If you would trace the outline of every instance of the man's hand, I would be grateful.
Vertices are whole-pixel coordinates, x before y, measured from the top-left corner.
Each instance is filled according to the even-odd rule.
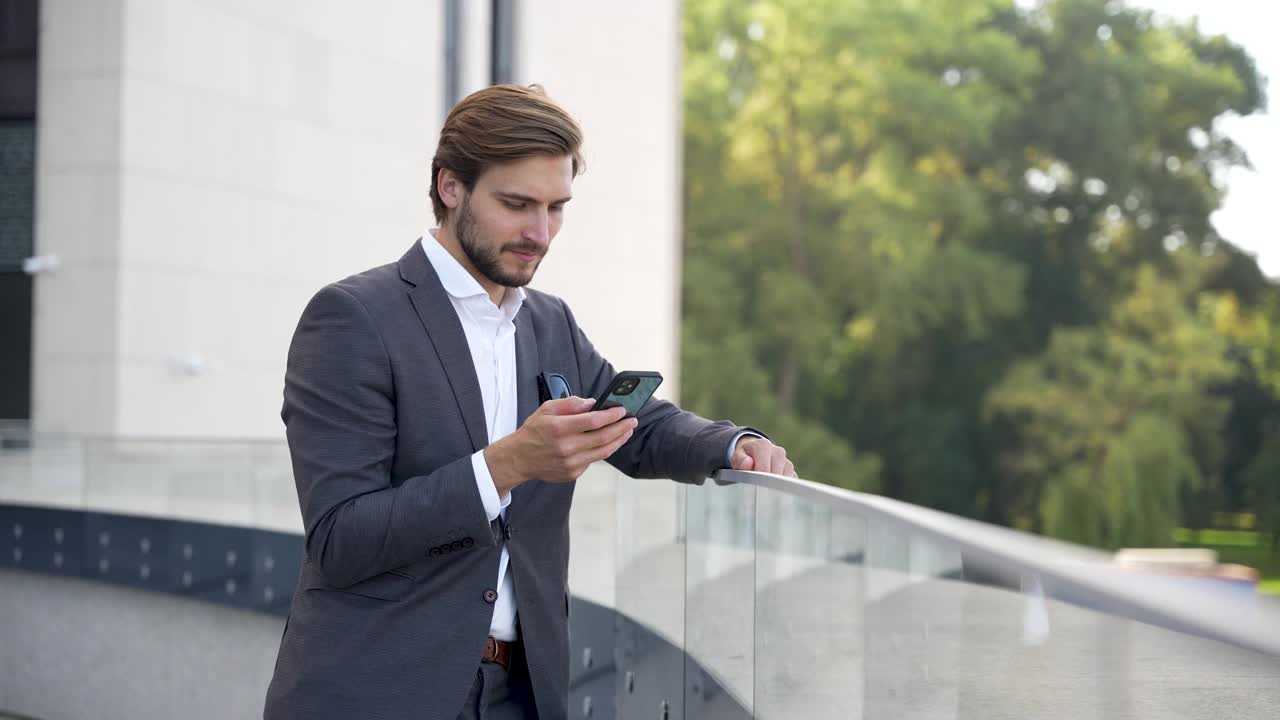
[[[545,402],[512,434],[488,446],[483,453],[500,497],[525,481],[534,478],[551,482],[565,482],[577,480],[591,463],[608,458],[629,440],[638,422],[633,418],[625,418],[625,408],[619,407],[590,412],[594,399],[571,397]]]
[[[738,470],[750,470],[788,476],[794,478],[798,477],[792,462],[786,458],[786,451],[783,447],[775,445],[768,439],[756,436],[745,436],[739,439],[732,455],[731,464],[732,468]]]

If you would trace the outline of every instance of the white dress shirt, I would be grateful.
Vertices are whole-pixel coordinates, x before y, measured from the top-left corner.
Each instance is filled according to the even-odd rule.
[[[514,319],[522,306],[525,296],[523,288],[507,289],[501,306],[495,306],[482,286],[434,239],[435,229],[422,234],[422,245],[427,257],[440,279],[461,322],[473,361],[482,396],[489,442],[494,443],[517,429],[517,393]],[[489,633],[497,639],[511,641],[516,639],[516,602],[514,584],[509,572],[509,554],[504,542],[501,550],[496,587],[498,594]],[[481,499],[489,522],[501,515],[505,518],[511,495],[499,497],[483,454],[480,450],[472,456],[472,465]]]

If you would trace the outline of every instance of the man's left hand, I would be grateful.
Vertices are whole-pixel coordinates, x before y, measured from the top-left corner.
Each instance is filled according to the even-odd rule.
[[[733,469],[765,472],[792,477],[798,477],[793,464],[786,456],[786,450],[765,438],[752,436],[747,436],[739,439],[732,455],[731,465]]]

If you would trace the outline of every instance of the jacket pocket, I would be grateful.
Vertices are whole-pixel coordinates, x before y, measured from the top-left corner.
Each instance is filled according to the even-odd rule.
[[[345,588],[339,589],[328,588],[332,591],[357,595],[370,598],[389,601],[394,601],[402,599],[408,595],[415,582],[413,577],[403,572],[396,570],[391,570],[372,577]]]

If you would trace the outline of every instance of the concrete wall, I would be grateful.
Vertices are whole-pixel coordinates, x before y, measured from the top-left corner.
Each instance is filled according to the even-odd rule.
[[[305,301],[324,282],[398,257],[424,226],[425,167],[440,120],[441,18],[435,3],[381,3],[378,13],[342,0],[303,3],[173,0],[47,0],[42,4],[37,252],[58,254],[64,267],[37,280],[34,422],[37,430],[130,435],[258,437],[279,435],[278,409],[284,356],[289,336]]]
[[[366,5],[335,0],[260,3],[250,0],[46,0],[42,1],[37,177],[36,253],[59,255],[63,267],[35,280],[33,423],[36,430],[135,437],[278,438],[280,395],[287,342],[305,302],[324,283],[398,258],[430,221],[429,162],[443,117],[444,3],[405,0]],[[518,23],[518,80],[541,82],[586,125],[589,173],[579,181],[568,221],[535,286],[567,297],[599,346],[621,368],[660,369],[669,379],[663,394],[675,396],[678,325],[678,3],[597,6],[566,2],[522,2]],[[464,2],[462,90],[475,89],[487,79],[487,14]]]
[[[37,428],[108,432],[116,426],[119,345],[121,160],[120,155],[124,0],[83,1],[47,0],[41,3],[38,68],[38,115],[36,158],[34,253],[56,253],[63,261],[56,275],[37,275],[34,285],[33,310],[32,415]]]
[[[543,0],[518,3],[517,80],[543,83],[550,94],[574,112],[584,129],[587,172],[577,180],[564,228],[540,272],[538,284],[562,295],[573,307],[580,324],[618,369],[658,370],[666,377],[658,395],[678,399],[681,234],[680,60],[682,44],[681,3],[584,3],[571,0]]]

